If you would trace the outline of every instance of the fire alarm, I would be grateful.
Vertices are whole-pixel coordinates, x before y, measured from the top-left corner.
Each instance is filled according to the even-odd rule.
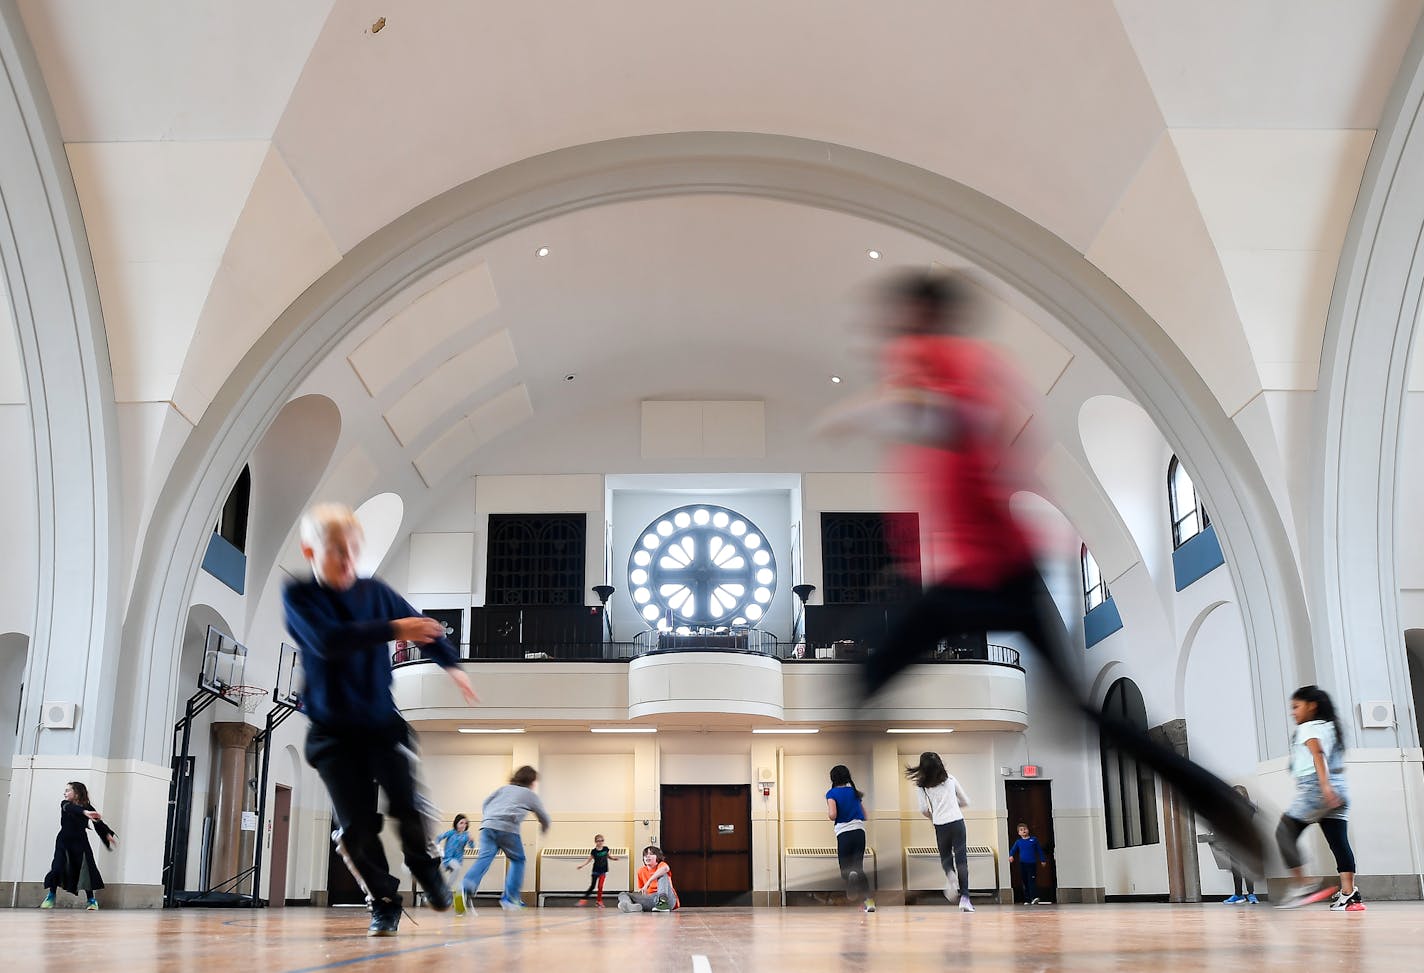
[[[1020,767],[1020,773],[1023,778],[1036,778],[1040,776],[1042,768],[1038,765],[1027,764]]]

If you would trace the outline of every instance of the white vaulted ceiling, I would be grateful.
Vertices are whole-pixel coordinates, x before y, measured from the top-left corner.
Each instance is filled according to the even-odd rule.
[[[728,130],[794,135],[863,149],[944,174],[1014,208],[1084,254],[1159,321],[1233,416],[1263,390],[1314,388],[1331,277],[1381,108],[1424,0],[1219,0],[1179,5],[1142,0],[893,0],[881,4],[738,0],[695,8],[647,0],[544,4],[473,4],[457,0],[193,0],[20,0],[70,156],[95,262],[120,402],[165,401],[196,423],[232,370],[284,308],[363,239],[445,190],[512,163],[559,148],[647,133]],[[457,267],[436,268],[392,306],[379,308],[312,379],[364,428],[363,456],[397,459],[429,484],[477,469],[586,468],[594,457],[637,456],[637,403],[644,398],[764,399],[769,453],[807,470],[874,458],[800,442],[808,418],[867,376],[864,290],[886,265],[956,262],[952,254],[849,216],[764,201],[694,195],[572,213],[487,244]],[[1045,392],[1084,349],[1012,293],[990,286],[993,330]]]

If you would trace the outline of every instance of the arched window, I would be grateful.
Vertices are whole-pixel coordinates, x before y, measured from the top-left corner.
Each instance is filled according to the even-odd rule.
[[[1095,560],[1084,544],[1080,554],[1085,605],[1085,611],[1091,611],[1112,596]]]
[[[248,520],[251,490],[251,476],[249,467],[245,465],[239,475],[220,512],[214,531],[239,552],[245,553],[245,548],[248,531]]]
[[[1151,770],[1130,755],[1100,744],[1107,844],[1110,849],[1156,844],[1159,838],[1154,776]],[[1103,712],[1106,717],[1144,732],[1147,728],[1145,705],[1140,692],[1131,680],[1124,678],[1112,683],[1104,700]]]
[[[1180,548],[1186,541],[1195,536],[1210,525],[1209,517],[1196,492],[1191,479],[1177,457],[1173,455],[1168,468],[1168,496],[1174,548]]]

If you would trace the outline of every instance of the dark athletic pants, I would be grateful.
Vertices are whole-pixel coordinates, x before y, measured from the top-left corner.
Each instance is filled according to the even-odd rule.
[[[941,586],[930,587],[909,609],[884,646],[870,655],[863,668],[864,690],[869,697],[901,672],[932,652],[940,639],[965,631],[1018,631],[1032,643],[1039,656],[1027,664],[1027,679],[1046,677],[1098,730],[1102,744],[1121,751],[1149,766],[1195,810],[1231,848],[1249,874],[1263,874],[1263,840],[1251,825],[1252,806],[1223,781],[1186,758],[1151,741],[1143,731],[1126,722],[1106,716],[1094,705],[1073,675],[1068,637],[1056,608],[1038,572],[1031,567],[994,589]]]
[[[1347,836],[1347,821],[1335,818],[1322,818],[1317,822],[1324,834],[1335,860],[1337,872],[1356,872],[1356,861]],[[1292,869],[1303,866],[1303,859],[1299,852],[1298,841],[1300,834],[1309,826],[1309,822],[1302,821],[1283,814],[1276,832],[1277,844],[1286,865]]]
[[[1031,902],[1038,898],[1037,879],[1038,863],[1034,862],[1019,861],[1018,866],[1025,902]]]
[[[390,814],[397,822],[405,864],[428,893],[433,881],[440,881],[439,860],[429,854],[426,822],[416,803],[416,790],[408,728],[403,722],[394,727],[362,733],[334,733],[312,724],[305,745],[305,756],[324,782],[333,804],[334,826],[340,829],[339,847],[358,881],[377,904],[384,900],[400,904],[399,880],[391,875],[380,837],[383,819],[378,809],[378,789],[385,792]]]
[[[839,869],[846,884],[846,896],[849,901],[856,902],[862,901],[868,893],[868,883],[864,871],[864,859],[866,847],[866,832],[862,829],[855,829],[836,834]]]
[[[946,878],[953,872],[956,875],[960,896],[969,896],[969,883],[967,857],[967,823],[961,819],[944,824],[935,824],[934,828],[939,855]]]

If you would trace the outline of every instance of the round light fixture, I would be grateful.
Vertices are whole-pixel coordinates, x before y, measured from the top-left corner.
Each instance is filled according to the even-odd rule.
[[[537,257],[541,258],[546,257],[550,254],[550,248],[546,246],[540,246],[535,252]]]
[[[875,249],[871,249],[866,252],[868,257],[873,260],[878,260],[882,258],[882,253]]]
[[[833,375],[829,377],[832,384],[841,384],[842,378],[838,375]]]

